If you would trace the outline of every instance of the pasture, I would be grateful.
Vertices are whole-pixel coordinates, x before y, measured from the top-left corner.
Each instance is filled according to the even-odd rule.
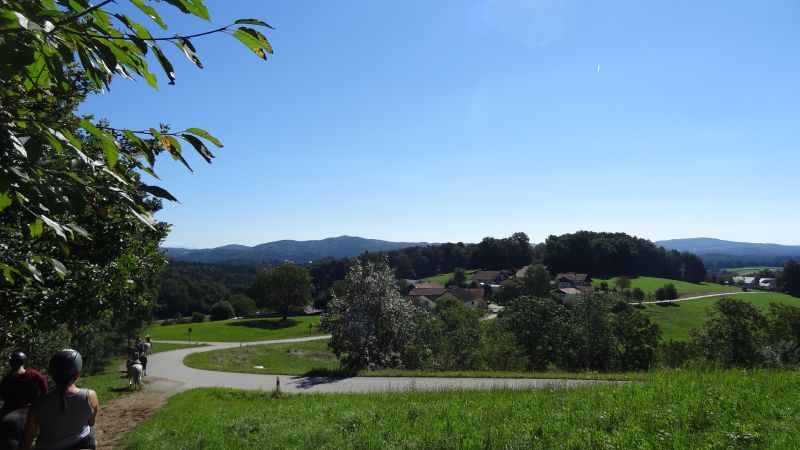
[[[432,281],[438,283],[444,287],[448,281],[453,278],[453,273],[443,273],[445,274],[440,274],[430,277],[425,278],[422,280],[428,281]],[[475,273],[479,271],[478,269],[470,269],[465,271],[466,278],[466,282],[471,282],[475,274]]]
[[[646,295],[655,295],[656,290],[668,283],[675,285],[680,297],[687,297],[722,292],[726,293],[731,292],[742,291],[737,286],[728,286],[712,283],[691,283],[683,281],[663,278],[651,277],[645,277],[641,277],[631,278],[631,284],[630,289],[638,287],[644,291]],[[592,280],[592,286],[599,287],[602,282],[606,282],[611,289],[615,288],[614,278],[606,279],[597,278]]]
[[[179,324],[163,326],[159,324],[150,325],[142,332],[142,336],[150,335],[153,340],[160,340],[224,342],[246,342],[263,340],[280,339],[320,335],[325,334],[318,328],[319,316],[297,316],[289,317],[286,321],[276,318],[233,319],[228,320],[198,323]],[[192,328],[192,334],[188,333],[188,328]]]
[[[738,370],[689,371],[677,370],[646,374],[644,382],[571,389],[424,392],[410,391],[393,393],[292,395],[213,388],[186,391],[170,399],[167,405],[130,434],[125,442],[128,449],[267,448],[317,449],[322,448],[518,448],[656,448],[798,448],[800,442],[800,373],[792,371]]]
[[[755,266],[755,267],[729,268],[723,270],[734,276],[749,276],[754,275],[760,271],[765,270],[778,271],[782,269],[782,267]]]
[[[690,331],[702,325],[706,317],[706,311],[718,300],[723,297],[741,299],[754,305],[764,312],[768,310],[770,303],[785,303],[800,307],[800,298],[793,297],[782,293],[754,293],[744,294],[740,293],[678,302],[643,305],[642,312],[661,328],[663,341],[675,340],[680,341],[688,340]]]
[[[552,371],[548,372],[458,371],[441,371],[429,370],[423,371],[396,369],[363,370],[356,373],[341,370],[336,356],[328,349],[326,340],[280,344],[256,345],[216,350],[188,355],[184,360],[185,365],[198,369],[244,373],[319,376],[367,376],[380,377],[389,376],[412,377],[471,377],[494,378],[567,378],[624,380],[637,379],[638,374],[615,374],[592,372],[573,373]]]

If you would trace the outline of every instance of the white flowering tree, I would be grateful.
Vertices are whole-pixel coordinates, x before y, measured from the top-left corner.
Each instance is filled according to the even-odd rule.
[[[338,356],[344,368],[353,369],[397,368],[405,366],[411,356],[411,350],[414,346],[419,326],[427,312],[401,296],[393,273],[385,259],[377,262],[364,262],[356,261],[351,268],[345,280],[343,296],[335,296],[328,306],[328,311],[321,316],[322,328],[333,334],[328,346]]]

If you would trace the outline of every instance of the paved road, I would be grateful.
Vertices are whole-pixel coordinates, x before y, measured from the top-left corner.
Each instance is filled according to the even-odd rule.
[[[210,371],[191,368],[184,365],[182,360],[189,354],[245,345],[270,344],[328,339],[329,336],[237,343],[205,342],[206,346],[183,349],[154,354],[149,357],[148,368],[148,378],[156,377],[180,383],[179,391],[199,387],[219,387],[273,391],[279,379],[281,389],[286,392],[323,392],[336,393],[393,391],[410,389],[425,390],[508,388],[514,389],[547,388],[572,388],[610,382],[593,380],[533,379],[499,378],[446,378],[424,377],[314,377],[265,374],[246,374]]]
[[[725,296],[728,295],[756,294],[763,294],[768,293],[761,291],[737,291],[733,292],[721,292],[696,296],[682,298],[671,300],[652,301],[646,302],[642,302],[642,304],[652,304],[671,303],[705,298]],[[637,301],[629,303],[634,305],[639,304]]]

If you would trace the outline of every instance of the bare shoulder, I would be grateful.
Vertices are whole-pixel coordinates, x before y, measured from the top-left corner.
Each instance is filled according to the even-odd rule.
[[[99,400],[95,390],[89,389],[87,389],[88,393],[89,401],[94,407],[99,406]]]

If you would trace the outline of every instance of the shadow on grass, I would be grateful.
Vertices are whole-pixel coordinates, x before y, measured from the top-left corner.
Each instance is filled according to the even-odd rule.
[[[357,376],[356,372],[349,371],[342,369],[335,369],[315,368],[308,371],[303,376],[294,377],[295,380],[299,389],[309,389],[319,385],[330,384],[335,383],[347,378]]]
[[[300,322],[292,319],[281,320],[259,319],[258,320],[236,321],[227,323],[228,326],[241,327],[265,329],[274,330],[288,328],[295,326]]]
[[[657,306],[664,307],[678,307],[680,306],[679,302],[664,302],[662,303],[656,303]]]
[[[344,378],[353,377],[358,375],[357,371],[340,368],[333,369],[325,368],[312,368],[303,374],[304,377],[329,377]]]

